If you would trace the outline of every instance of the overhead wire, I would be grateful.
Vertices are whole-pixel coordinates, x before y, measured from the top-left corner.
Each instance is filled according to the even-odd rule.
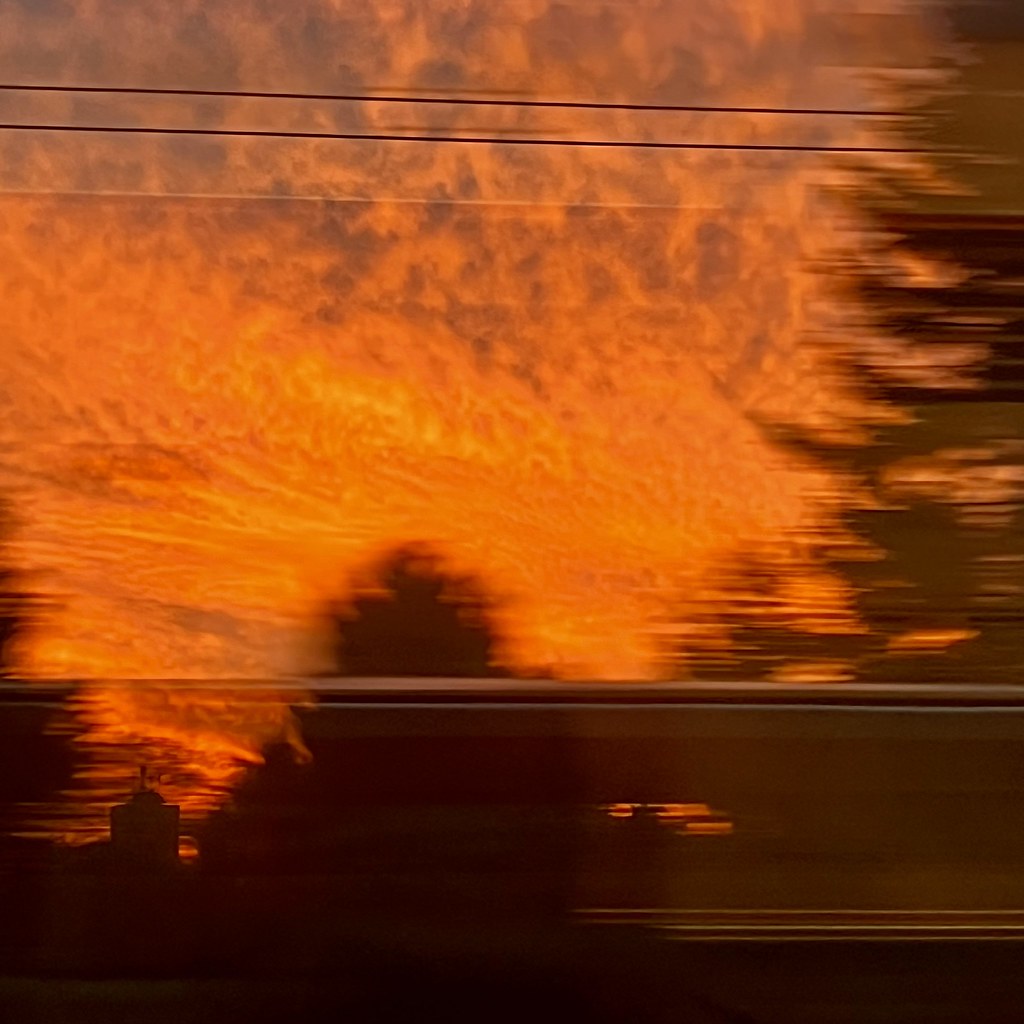
[[[384,133],[366,132],[328,132],[203,128],[174,128],[151,126],[115,126],[29,123],[0,123],[0,130],[100,134],[122,134],[243,138],[307,139],[311,140],[396,142],[586,148],[726,151],[749,151],[858,154],[920,154],[934,151],[918,147],[850,146],[772,143],[712,143],[684,141],[541,138],[522,137]]]
[[[440,133],[430,130],[349,132],[270,129],[190,128],[143,125],[108,125],[23,122],[0,123],[0,130],[97,134],[120,134],[339,141],[398,142],[475,145],[756,152],[865,154],[918,154],[930,151],[916,146],[817,145],[808,143],[742,143],[666,140],[542,137],[502,134],[500,129],[489,135]],[[899,111],[828,108],[640,103],[581,100],[549,100],[510,98],[396,94],[281,92],[246,90],[80,85],[0,82],[0,92],[127,95],[276,100],[288,100],[523,109],[578,110],[749,115],[842,116],[895,118],[909,116]]]
[[[904,111],[841,108],[784,107],[645,103],[579,100],[547,100],[491,97],[355,93],[351,94],[155,87],[104,86],[19,83],[0,83],[0,91],[39,93],[97,94],[281,100],[358,103],[440,105],[469,107],[586,110],[680,113],[712,113],[758,115],[817,115],[863,117],[904,118],[913,116]]]

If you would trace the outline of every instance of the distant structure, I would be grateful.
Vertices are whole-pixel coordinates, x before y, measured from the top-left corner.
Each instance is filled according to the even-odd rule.
[[[145,767],[140,766],[137,790],[126,803],[114,806],[110,814],[111,836],[110,850],[114,861],[119,867],[141,871],[160,871],[175,868],[179,863],[179,838],[180,806],[169,804],[147,784]]]

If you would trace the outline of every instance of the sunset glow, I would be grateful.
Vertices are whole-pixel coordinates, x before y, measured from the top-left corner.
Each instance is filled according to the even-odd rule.
[[[777,446],[764,424],[789,423],[818,438],[854,442],[895,414],[868,401],[841,372],[841,353],[869,340],[820,265],[842,253],[883,262],[889,241],[865,230],[848,199],[879,173],[919,182],[928,166],[908,155],[522,147],[502,144],[499,136],[892,148],[907,144],[891,120],[834,116],[611,112],[97,95],[87,99],[56,93],[4,97],[8,122],[463,133],[500,140],[488,145],[0,133],[4,403],[0,427],[0,474],[23,519],[16,555],[58,599],[58,611],[27,657],[33,675],[69,678],[274,678],[323,670],[316,614],[385,549],[412,541],[432,543],[455,571],[473,574],[499,603],[500,657],[511,672],[564,678],[649,679],[685,673],[685,621],[716,606],[719,569],[734,552],[765,549],[788,570],[787,607],[802,629],[860,630],[848,586],[823,564],[821,548],[847,542],[836,515],[861,497],[843,477]],[[867,75],[874,52],[927,82],[934,27],[899,3],[842,2],[843,17],[824,18],[813,0],[553,4],[480,0],[305,1],[242,17],[235,1],[119,8],[77,0],[72,17],[51,18],[14,3],[0,11],[0,39],[20,41],[4,58],[48,83],[401,94],[890,110],[903,96],[897,74]],[[270,738],[297,739],[283,703],[231,709],[209,694],[99,687],[90,698],[89,742],[139,740],[179,753],[219,793]],[[48,50],[64,54],[58,70],[38,60]]]

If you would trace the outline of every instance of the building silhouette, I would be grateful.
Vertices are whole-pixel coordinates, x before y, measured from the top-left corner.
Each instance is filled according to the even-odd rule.
[[[137,789],[126,803],[112,807],[110,815],[111,837],[110,850],[113,861],[119,867],[134,870],[167,870],[179,864],[178,846],[179,842],[180,807],[166,802],[160,794],[148,786],[144,767],[140,767]]]

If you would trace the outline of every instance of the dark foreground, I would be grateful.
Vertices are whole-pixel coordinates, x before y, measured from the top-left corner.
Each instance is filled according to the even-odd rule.
[[[313,763],[299,766],[279,750],[197,834],[202,857],[189,867],[145,871],[108,860],[100,847],[79,858],[56,858],[9,836],[0,894],[0,1020],[71,1021],[516,1020],[537,1017],[603,1022],[1006,1022],[1022,1020],[1018,969],[1024,950],[1024,703],[1015,691],[872,690],[780,691],[585,688],[418,688],[397,684],[374,689],[320,687],[318,708],[302,716]],[[5,756],[2,790],[8,821],[39,783],[17,775],[32,756],[59,786],[58,758],[40,726],[46,703],[13,699],[0,710]]]
[[[554,951],[536,940],[505,949],[481,947],[474,941],[456,949],[428,935],[403,937],[407,945],[399,951],[396,940],[366,942],[336,971],[261,975],[124,978],[6,978],[0,982],[0,1005],[6,1021],[33,1022],[220,1024],[225,1021],[356,1021],[483,1020],[496,1022],[551,1019],[608,1022],[764,1022],[772,1024],[985,1022],[991,1024],[1017,1024],[1021,1019],[1019,944],[967,943],[702,944],[650,947],[640,941],[596,952],[585,940]]]

